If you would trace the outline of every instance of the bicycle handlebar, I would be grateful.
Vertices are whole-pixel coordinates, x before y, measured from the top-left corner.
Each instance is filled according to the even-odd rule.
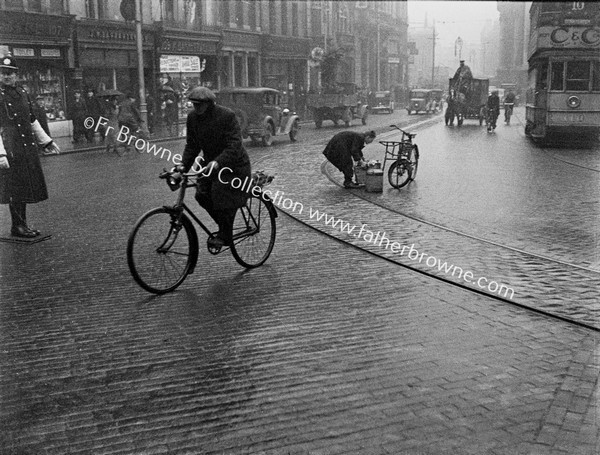
[[[403,134],[411,139],[413,139],[415,136],[416,138],[417,133],[410,133],[403,130],[401,128],[394,124],[393,124],[389,126],[402,132]]]

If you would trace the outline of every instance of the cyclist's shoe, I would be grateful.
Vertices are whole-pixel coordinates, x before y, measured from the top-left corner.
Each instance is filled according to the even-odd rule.
[[[225,246],[230,246],[232,242],[233,241],[225,239],[219,234],[221,233],[217,233],[209,238],[207,241],[207,246],[211,249],[220,249]]]
[[[348,189],[359,188],[363,185],[353,182],[345,182],[344,184],[344,188]]]

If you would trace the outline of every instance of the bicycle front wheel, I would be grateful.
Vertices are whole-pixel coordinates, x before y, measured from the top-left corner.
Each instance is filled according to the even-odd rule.
[[[388,171],[388,181],[392,187],[398,189],[404,186],[411,180],[411,176],[410,165],[408,161],[404,159],[400,159],[402,160],[398,160],[391,165]]]
[[[268,258],[273,250],[276,234],[276,212],[273,206],[270,202],[266,202],[261,196],[255,197],[253,196],[248,198],[246,204],[236,212],[233,230],[233,243],[231,247],[232,255],[239,264],[247,268],[254,268],[263,264]]]
[[[143,289],[156,294],[163,294],[174,290],[183,282],[188,274],[192,272],[197,260],[198,246],[197,235],[190,220],[184,215],[165,208],[156,208],[142,216],[134,227],[129,237],[127,247],[127,258],[130,271],[134,279]]]
[[[410,159],[411,165],[411,175],[410,179],[415,180],[417,174],[419,162],[419,152],[418,145],[414,144]]]

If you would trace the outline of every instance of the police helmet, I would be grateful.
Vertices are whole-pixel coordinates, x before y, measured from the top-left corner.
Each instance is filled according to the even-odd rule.
[[[0,63],[0,69],[3,69],[18,70],[18,68],[14,59],[11,55],[8,55],[1,58]]]

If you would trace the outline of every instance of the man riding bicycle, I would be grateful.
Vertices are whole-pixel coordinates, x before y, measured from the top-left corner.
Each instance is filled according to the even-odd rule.
[[[488,132],[495,130],[496,126],[497,119],[499,115],[500,106],[500,102],[497,90],[494,90],[491,95],[489,95],[486,106],[487,108],[487,128]]]
[[[515,103],[515,94],[511,91],[509,91],[504,100],[505,120],[505,121],[508,125],[510,122],[510,118],[513,112],[513,108]]]
[[[230,183],[232,179],[237,177],[242,181],[251,177],[251,166],[249,157],[243,145],[240,126],[233,111],[215,103],[216,95],[206,87],[195,87],[187,97],[192,102],[194,109],[187,117],[187,137],[181,165],[177,167],[177,171],[188,172],[201,152],[206,165],[202,171],[208,177],[199,179],[196,194],[196,199],[215,221],[219,228],[218,233],[208,241],[210,247],[219,248],[232,243],[234,217],[237,210],[244,205],[248,194],[241,190],[233,188]]]

